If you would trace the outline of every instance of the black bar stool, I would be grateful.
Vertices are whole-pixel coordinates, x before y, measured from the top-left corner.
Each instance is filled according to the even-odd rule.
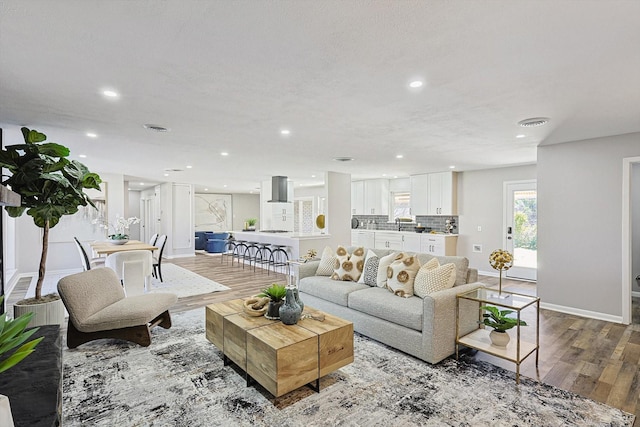
[[[268,275],[271,269],[269,268],[270,264],[272,255],[272,251],[268,243],[258,243],[258,249],[255,254],[254,261],[254,272],[258,262],[260,265],[263,270],[265,264]]]
[[[244,251],[243,258],[244,261],[248,261],[249,263],[249,267],[251,267],[251,262],[254,261],[254,272],[255,270],[255,256],[257,253],[259,248],[258,246],[258,242],[255,242],[250,241],[246,242],[246,247]],[[243,270],[244,268],[244,262],[243,264]]]
[[[284,245],[271,245],[272,249],[272,253],[270,257],[269,266],[273,266],[275,272],[277,272],[276,268],[287,266],[287,274],[289,274],[290,265],[287,261],[289,260],[289,256],[288,251],[289,247]]]
[[[244,257],[245,251],[247,247],[247,241],[245,240],[236,240],[236,244],[234,248],[233,247],[232,258],[232,266],[235,259],[236,261],[236,258],[239,264],[241,261],[244,261]]]
[[[232,257],[232,264],[233,262],[233,255],[236,245],[236,241],[232,238],[228,238],[225,243],[221,255],[221,264],[224,260],[226,256],[227,258],[227,265],[228,263],[228,257]]]

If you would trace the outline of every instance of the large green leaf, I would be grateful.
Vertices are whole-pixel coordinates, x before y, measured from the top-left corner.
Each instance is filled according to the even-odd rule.
[[[43,337],[41,337],[29,342],[25,344],[17,350],[9,357],[1,362],[0,363],[0,373],[5,371],[10,368],[14,366],[21,361],[30,354],[35,351],[35,346],[42,341]]]

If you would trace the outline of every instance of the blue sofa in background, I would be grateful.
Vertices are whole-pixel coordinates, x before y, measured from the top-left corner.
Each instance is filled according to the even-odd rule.
[[[207,242],[206,233],[210,233],[212,232],[204,231],[196,231],[195,234],[195,250],[205,250]]]
[[[209,232],[205,232],[206,240],[206,245],[205,250],[209,253],[223,253],[226,242],[229,237],[229,233],[225,233],[217,232],[219,233]]]

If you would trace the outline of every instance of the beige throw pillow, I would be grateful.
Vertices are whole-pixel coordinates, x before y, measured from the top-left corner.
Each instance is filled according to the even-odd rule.
[[[419,270],[415,278],[414,287],[414,292],[416,296],[423,298],[431,293],[450,288],[455,284],[456,278],[456,269],[454,263],[445,264],[441,266],[436,258],[433,258]]]
[[[386,288],[387,280],[387,267],[395,260],[398,255],[402,255],[404,254],[392,253],[381,258],[380,258],[378,267],[377,278],[376,282],[378,287]]]
[[[318,268],[316,272],[316,276],[330,276],[333,274],[336,257],[333,251],[330,247],[326,246],[323,251],[320,262]]]
[[[353,254],[349,254],[343,246],[339,246],[336,252],[336,259],[334,263],[334,271],[331,278],[335,280],[350,281],[357,282],[364,268],[364,261],[365,255],[364,248],[360,247],[354,250]]]
[[[387,289],[394,293],[395,295],[408,298],[414,295],[414,279],[420,267],[419,261],[416,256],[405,256],[400,259],[398,259],[391,263],[389,267],[387,267]]]

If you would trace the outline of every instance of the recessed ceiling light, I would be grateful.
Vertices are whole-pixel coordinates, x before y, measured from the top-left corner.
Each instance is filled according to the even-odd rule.
[[[315,175],[311,175],[312,178],[315,178],[317,176]]]
[[[516,138],[523,138],[527,135],[522,134],[518,134],[517,136],[516,134]]]
[[[165,173],[164,176],[167,177],[170,175],[167,173]]]
[[[224,188],[228,188],[227,187],[226,183],[225,185],[223,185]]]
[[[392,178],[396,179],[399,177],[396,175]]]
[[[144,124],[143,127],[149,130],[151,130],[157,132],[167,132],[171,129],[155,124]]]
[[[143,182],[138,183],[142,186],[143,186],[146,184]]]
[[[86,158],[88,156],[84,154],[79,154],[78,157],[82,158]]]
[[[535,118],[531,118],[523,120],[517,123],[522,127],[535,127],[544,125],[549,122],[550,119],[545,117],[537,117]]]
[[[85,136],[92,138],[97,138],[97,134],[89,132],[85,134],[87,135]]]
[[[388,175],[386,174],[382,174],[383,177],[386,177]]]
[[[204,191],[208,191],[208,188],[205,188]]]
[[[355,159],[351,157],[337,157],[333,159],[334,161],[345,162],[353,161]]]
[[[409,84],[410,87],[416,89],[422,87],[424,84],[424,82],[419,80],[413,80],[415,81],[411,81]]]
[[[220,154],[223,156],[227,156],[230,154],[227,152],[221,152]]]
[[[194,166],[189,165],[186,166],[187,169],[190,169]]]
[[[112,90],[105,90],[102,92],[104,96],[112,98],[115,98],[119,96],[120,95],[116,92]]]
[[[454,165],[450,165],[449,168],[451,169],[455,169],[456,166]]]
[[[292,132],[288,129],[283,129],[280,131],[281,135],[290,135],[291,133]]]
[[[397,157],[395,158],[399,159],[403,158],[403,155],[401,154],[399,154],[395,156]]]

